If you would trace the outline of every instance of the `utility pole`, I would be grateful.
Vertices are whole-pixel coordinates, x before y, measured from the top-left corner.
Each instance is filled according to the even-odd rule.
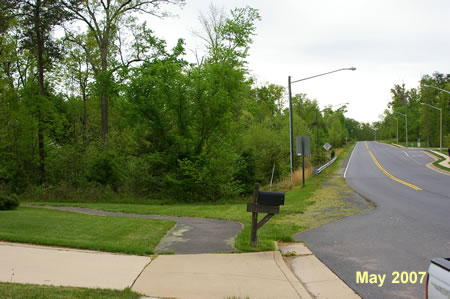
[[[442,151],[442,109],[426,103],[421,103],[422,105],[426,105],[435,109],[439,110],[440,112],[440,151]]]
[[[395,112],[393,113],[396,113],[405,117],[405,126],[406,142],[406,147],[408,147],[408,138],[407,123],[407,116],[406,112],[405,114],[398,112],[393,111]]]
[[[291,184],[293,184],[293,180],[294,162],[294,158],[293,139],[293,119],[292,102],[291,83],[291,76],[288,76],[288,86],[289,106],[289,121],[290,141],[290,166],[291,180]]]
[[[291,76],[288,76],[288,86],[289,108],[289,119],[290,125],[289,123],[290,133],[290,156],[291,178],[291,184],[293,184],[294,161],[293,129],[293,118],[292,103],[292,99],[291,84],[302,81],[322,76],[341,71],[345,70],[349,70],[353,71],[357,69],[354,67],[350,67],[348,68],[343,68],[320,74],[293,81],[291,81]]]

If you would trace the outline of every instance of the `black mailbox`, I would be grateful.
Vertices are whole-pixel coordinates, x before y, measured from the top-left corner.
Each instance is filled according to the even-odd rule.
[[[277,206],[284,205],[285,196],[285,192],[275,192],[259,191],[258,202],[258,204],[265,205],[270,205]]]

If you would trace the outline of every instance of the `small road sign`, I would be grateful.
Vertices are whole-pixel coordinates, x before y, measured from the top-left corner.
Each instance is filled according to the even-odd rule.
[[[326,151],[329,151],[330,150],[332,146],[331,146],[328,142],[324,144],[323,147]]]
[[[296,136],[296,152],[297,156],[301,156],[304,155],[306,156],[311,155],[310,144],[310,136]]]

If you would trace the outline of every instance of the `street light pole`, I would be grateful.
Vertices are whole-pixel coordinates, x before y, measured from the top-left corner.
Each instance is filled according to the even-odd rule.
[[[435,107],[428,104],[426,104],[432,107],[440,110],[440,149],[442,152],[442,109],[440,108]],[[437,87],[425,84],[423,86],[436,89],[443,92],[450,94],[450,91],[445,90]]]
[[[431,85],[424,84],[423,86],[436,89],[446,93],[450,94],[450,91],[445,90],[434,86],[429,86]]]
[[[405,126],[406,142],[406,147],[408,147],[408,140],[407,125],[407,116],[406,112],[405,114],[398,112],[393,111],[395,112],[393,113],[396,113],[405,117]]]
[[[399,143],[398,138],[398,118],[392,117],[396,120],[397,126],[396,134],[397,140],[397,145]]]
[[[343,68],[320,74],[293,81],[291,81],[291,76],[288,76],[288,86],[289,108],[289,117],[290,125],[289,123],[290,135],[290,160],[291,184],[293,184],[294,159],[294,154],[293,143],[294,145],[293,136],[293,120],[292,101],[291,84],[322,76],[341,71],[348,70],[349,70],[353,71],[357,69],[354,67],[351,67],[347,68]]]
[[[317,108],[316,113],[316,150],[318,150],[319,146],[319,132],[318,128],[319,130],[318,117],[318,111],[319,111]]]
[[[292,103],[291,84],[291,76],[288,76],[288,86],[289,106],[289,119],[290,139],[290,160],[291,180],[291,184],[293,184],[293,178],[294,160],[293,141],[293,118]]]
[[[421,103],[422,105],[426,105],[435,109],[439,110],[440,112],[440,151],[442,151],[442,109],[426,103]]]
[[[397,124],[397,131],[396,129],[397,133],[396,131],[397,135],[396,133],[397,145],[399,143],[398,138],[398,118],[388,115],[388,117],[390,117],[396,120]]]

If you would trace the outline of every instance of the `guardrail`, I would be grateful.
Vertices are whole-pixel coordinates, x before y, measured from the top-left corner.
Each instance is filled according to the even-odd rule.
[[[337,156],[335,156],[335,157],[323,165],[318,168],[314,169],[314,175],[317,176],[319,174],[326,168],[334,162],[337,158]]]

